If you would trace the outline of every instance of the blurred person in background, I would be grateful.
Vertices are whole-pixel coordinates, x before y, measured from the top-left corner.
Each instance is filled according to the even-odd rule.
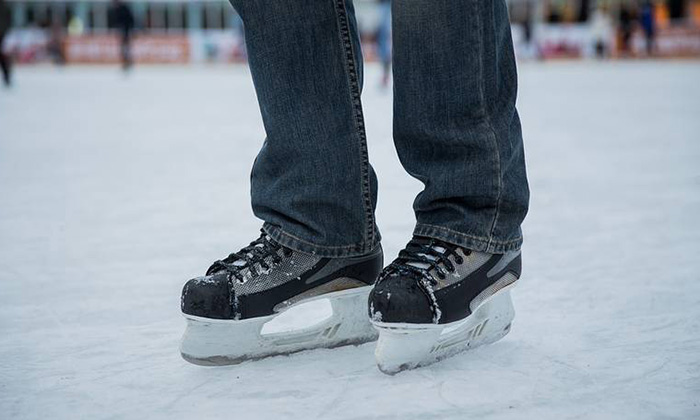
[[[686,0],[667,0],[666,3],[671,21],[671,22],[683,19],[686,13]]]
[[[534,59],[540,59],[542,56],[537,41],[535,40],[534,27],[534,12],[536,7],[533,5],[533,1],[529,0],[525,2],[525,12],[521,22],[523,33],[523,53],[522,51],[523,58]]]
[[[377,33],[377,51],[380,62],[382,66],[382,76],[381,85],[383,88],[387,88],[390,80],[391,66],[391,0],[378,0],[379,13],[380,17]]]
[[[628,4],[624,3],[620,5],[619,16],[619,28],[618,26],[620,41],[620,55],[627,56],[631,54],[631,40],[634,27],[634,14],[632,9]]]
[[[58,65],[63,65],[66,63],[63,45],[65,36],[65,30],[63,24],[60,22],[47,20],[45,24],[46,30],[48,34],[48,40],[47,51],[53,62]]]
[[[233,54],[234,61],[247,62],[247,56],[243,23],[242,19],[236,14],[233,19],[233,30],[236,35],[236,43],[234,47]]]
[[[189,280],[182,289],[181,310],[189,322],[180,349],[185,360],[205,365],[226,364],[313,348],[357,344],[377,339],[375,327],[380,331],[376,355],[379,369],[388,374],[428,364],[467,349],[499,340],[508,333],[514,314],[508,290],[521,275],[521,224],[528,210],[529,194],[520,121],[516,107],[517,73],[506,0],[395,0],[391,1],[394,102],[393,137],[400,161],[407,172],[425,185],[412,206],[418,223],[403,232],[408,241],[395,260],[383,269],[383,253],[375,217],[378,191],[377,177],[370,163],[362,102],[363,59],[352,0],[230,0],[244,22],[250,68],[267,136],[251,170],[252,211],[263,223],[261,235],[245,247],[212,264],[202,276]],[[330,299],[336,325],[284,339],[266,340],[259,334],[263,324],[280,313],[280,308],[318,298]],[[431,352],[444,331],[452,343]],[[470,340],[477,327],[480,339]]]
[[[610,45],[614,32],[614,27],[613,20],[608,11],[606,6],[599,6],[592,15],[590,23],[591,31],[593,37],[594,47],[596,57],[601,59],[609,56],[610,52]]]
[[[68,25],[68,34],[72,36],[78,36],[84,34],[84,24],[81,18],[77,14],[73,14],[69,20]]]
[[[3,82],[5,86],[10,86],[11,80],[11,64],[10,57],[4,53],[3,44],[4,46],[4,39],[11,26],[12,20],[11,11],[5,0],[0,0],[0,68],[2,72]]]
[[[656,29],[654,11],[654,5],[650,0],[646,0],[642,6],[640,16],[640,23],[644,33],[645,37],[647,56],[654,56]]]
[[[133,63],[131,49],[132,33],[135,27],[135,21],[133,13],[127,4],[120,0],[113,0],[109,13],[109,23],[110,27],[117,29],[119,33],[122,63],[123,69],[126,70],[130,69]]]

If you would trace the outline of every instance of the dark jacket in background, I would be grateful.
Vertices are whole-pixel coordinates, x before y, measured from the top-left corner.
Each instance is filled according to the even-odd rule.
[[[11,12],[8,5],[6,4],[5,0],[0,0],[0,42],[4,37],[9,30],[12,22]]]
[[[124,3],[120,2],[116,2],[109,11],[109,22],[110,26],[120,31],[125,37],[129,35],[135,26],[135,19],[129,7]]]
[[[3,41],[5,36],[11,27],[12,19],[11,12],[8,5],[6,4],[5,0],[0,0],[0,70],[4,84],[8,86],[10,85],[11,71],[11,65],[9,57],[3,53]]]

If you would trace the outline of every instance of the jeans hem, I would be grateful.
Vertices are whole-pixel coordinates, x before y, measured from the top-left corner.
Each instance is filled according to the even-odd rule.
[[[418,223],[413,234],[417,236],[422,236],[440,240],[463,247],[470,250],[495,254],[502,254],[507,252],[520,250],[523,240],[521,236],[513,239],[505,240],[499,240],[492,238],[467,234],[443,227],[433,225]]]
[[[332,258],[352,257],[370,254],[380,243],[381,238],[378,232],[375,236],[376,241],[372,242],[365,242],[352,245],[330,246],[317,245],[286,232],[278,226],[268,223],[264,223],[263,229],[273,240],[286,247],[299,252],[316,255],[321,257]]]

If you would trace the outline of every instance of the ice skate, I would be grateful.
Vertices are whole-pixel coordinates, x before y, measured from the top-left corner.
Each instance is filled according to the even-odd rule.
[[[186,361],[201,365],[228,365],[254,359],[318,348],[328,348],[377,340],[377,333],[366,316],[367,296],[382,267],[384,257],[380,246],[366,256],[342,258],[324,258],[291,250],[282,246],[263,233],[261,237],[242,250],[214,263],[204,276],[189,280],[183,288],[181,306],[187,325],[181,344],[181,354]],[[333,310],[332,316],[309,327],[293,331],[264,334],[262,330],[264,325],[289,308],[316,299],[329,299]]]
[[[515,284],[521,273],[521,257],[519,251],[496,255],[470,251],[448,243],[427,238],[415,237],[399,255],[397,259],[385,269],[370,295],[369,312],[372,322],[379,332],[379,339],[375,353],[378,366],[381,371],[388,374],[394,374],[400,371],[430,364],[468,349],[495,342],[505,336],[509,332],[514,315],[514,311],[509,291]]]

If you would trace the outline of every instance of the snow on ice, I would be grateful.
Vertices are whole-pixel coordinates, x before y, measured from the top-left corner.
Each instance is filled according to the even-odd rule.
[[[204,368],[187,364],[177,353],[184,322],[179,313],[179,293],[184,280],[202,274],[211,262],[241,248],[257,236],[259,225],[249,209],[249,170],[264,136],[249,75],[244,67],[138,68],[126,78],[111,67],[19,68],[15,88],[0,94],[0,417],[10,419],[203,419],[207,418],[434,419],[700,418],[700,87],[698,62],[523,64],[520,70],[520,104],[532,194],[531,212],[525,224],[524,275],[514,293],[517,314],[512,333],[500,342],[425,368],[389,377],[380,373],[374,364],[373,344],[303,353],[221,368]],[[372,158],[381,180],[378,218],[389,262],[410,236],[413,221],[411,202],[421,186],[400,168],[391,140],[391,96],[378,92],[379,69],[369,65],[364,97]],[[329,307],[319,302],[289,313],[286,328],[328,315]]]

